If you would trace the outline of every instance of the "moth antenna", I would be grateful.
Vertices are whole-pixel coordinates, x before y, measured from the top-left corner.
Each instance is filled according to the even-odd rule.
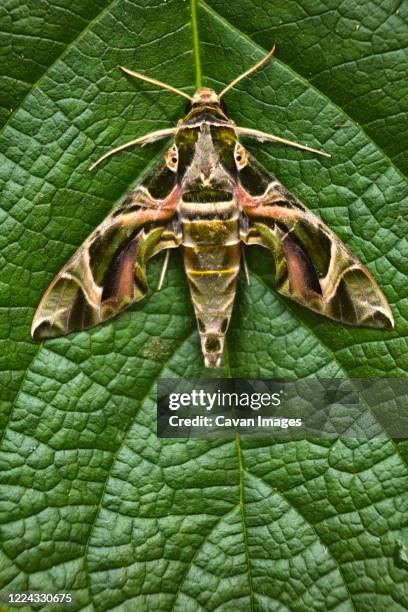
[[[158,86],[162,88],[185,98],[192,102],[192,97],[180,90],[172,86],[153,78],[131,70],[127,68],[122,66],[118,66],[123,72],[133,77],[144,81]]]
[[[177,128],[168,128],[166,129],[158,130],[137,138],[124,144],[117,147],[109,151],[102,156],[97,160],[89,167],[89,171],[91,171],[98,165],[107,158],[111,156],[120,151],[135,145],[145,146],[158,140],[172,136],[177,132]]]
[[[272,50],[263,58],[251,67],[236,78],[222,90],[218,97],[221,99],[224,94],[232,88],[239,82],[246,77],[257,70],[271,58],[274,54],[276,47],[275,43]]]
[[[256,139],[261,142],[275,142],[303,150],[321,155],[330,158],[331,155],[323,151],[292,141],[270,134],[254,129],[242,127],[237,127],[236,132],[238,136]]]

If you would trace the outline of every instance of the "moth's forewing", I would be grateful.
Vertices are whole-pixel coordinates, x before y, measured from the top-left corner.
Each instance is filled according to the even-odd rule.
[[[394,324],[391,310],[383,293],[373,277],[365,267],[329,228],[288,191],[276,178],[265,170],[250,154],[247,165],[240,174],[241,184],[237,191],[241,207],[249,221],[243,233],[243,240],[249,244],[259,244],[271,250],[275,259],[277,291],[316,312],[332,319],[351,325],[390,329]]]
[[[179,244],[180,238],[177,226],[172,220],[178,204],[179,196],[175,173],[168,169],[164,162],[160,162],[152,170],[143,182],[132,191],[128,196],[92,233],[57,275],[45,293],[36,311],[32,325],[32,335],[35,340],[63,335],[75,330],[81,330],[97,324],[118,313],[145,295],[147,291],[146,266],[148,259],[162,249],[175,247]]]

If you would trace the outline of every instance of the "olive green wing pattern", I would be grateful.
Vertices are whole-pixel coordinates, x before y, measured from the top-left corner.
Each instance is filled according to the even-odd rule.
[[[270,174],[250,155],[244,172],[240,173],[241,182],[237,189],[237,196],[242,212],[242,240],[248,244],[258,244],[271,250],[274,256],[276,271],[276,287],[279,292],[311,310],[337,321],[351,325],[390,329],[394,326],[393,316],[386,298],[372,275],[358,259],[324,223],[289,192],[275,177]]]
[[[174,184],[166,197],[156,200],[144,185],[139,185],[92,233],[57,275],[45,293],[36,311],[32,325],[32,335],[35,340],[63,335],[75,330],[82,330],[97,324],[119,313],[133,303],[143,298],[147,291],[146,265],[149,259],[161,250],[178,246],[180,239],[177,221],[174,217],[179,198],[178,186]],[[154,176],[160,174],[162,163],[156,169]]]

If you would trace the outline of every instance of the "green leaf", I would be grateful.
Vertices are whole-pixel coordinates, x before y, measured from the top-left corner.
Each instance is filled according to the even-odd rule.
[[[94,17],[98,18],[102,9],[109,4],[108,0],[88,0],[84,3],[79,0],[61,0],[51,3],[43,1],[28,4],[17,0],[4,0],[0,9],[0,65],[2,69],[2,87],[0,93],[0,127],[5,123],[13,111],[18,110],[23,99],[35,86],[37,80],[41,78],[48,67],[59,58],[67,46],[79,36],[83,29],[89,28],[89,23]]]
[[[351,0],[340,3],[336,0],[286,0],[242,0],[236,3],[225,0],[208,0],[208,4],[254,41],[269,50],[273,43],[277,44],[276,56],[295,70],[311,84],[325,94],[351,118],[361,126],[364,131],[404,173],[408,173],[408,130],[400,130],[408,112],[408,81],[406,77],[406,67],[408,56],[406,43],[407,35],[408,3],[397,0],[355,2]]]
[[[323,440],[288,442],[267,439],[207,440],[158,440],[155,431],[155,392],[157,377],[227,376],[257,378],[406,376],[408,371],[407,186],[392,162],[384,139],[359,126],[349,104],[341,109],[345,86],[327,73],[323,81],[306,82],[297,62],[276,60],[226,95],[229,113],[237,124],[263,129],[331,152],[331,160],[268,144],[252,148],[257,157],[348,244],[379,280],[393,308],[397,328],[391,332],[347,328],[325,320],[276,295],[270,258],[256,247],[250,247],[251,286],[241,281],[222,370],[205,371],[180,256],[173,256],[163,291],[156,291],[161,264],[159,256],[150,265],[151,291],[146,299],[115,320],[91,330],[35,345],[30,339],[30,322],[42,293],[66,260],[162,151],[156,144],[117,155],[91,174],[87,167],[108,149],[150,131],[174,125],[185,109],[182,100],[147,84],[128,79],[115,68],[120,63],[192,92],[200,73],[193,63],[201,54],[203,84],[220,88],[265,53],[255,41],[235,29],[244,14],[249,34],[276,22],[275,3],[264,3],[263,20],[245,0],[229,3],[237,10],[230,16],[223,2],[197,5],[199,41],[187,1],[163,0],[66,3],[52,1],[46,5],[57,20],[40,29],[32,3],[3,3],[2,14],[9,25],[11,53],[32,58],[8,69],[6,52],[1,59],[5,82],[25,81],[15,92],[21,101],[5,124],[0,139],[2,202],[1,210],[0,353],[3,439],[1,449],[1,591],[75,591],[75,609],[181,610],[330,610],[407,609],[406,525],[408,516],[406,446],[389,441]],[[316,32],[322,27],[337,37],[349,22],[332,20],[313,3]],[[388,48],[367,49],[368,64],[358,64],[368,84],[371,62],[388,62]],[[325,66],[338,64],[338,46],[325,43]],[[298,20],[298,4],[285,3],[287,22]],[[24,14],[24,37],[13,17],[17,9]],[[402,138],[405,117],[399,112],[394,118]],[[321,72],[321,52],[315,52],[315,73]],[[44,35],[41,59],[29,31],[39,43]],[[363,30],[367,19],[356,10]]]

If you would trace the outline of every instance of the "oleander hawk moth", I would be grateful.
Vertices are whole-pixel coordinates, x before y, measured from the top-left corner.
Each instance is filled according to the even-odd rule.
[[[273,53],[273,49],[267,56],[232,82],[218,95],[210,88],[200,88],[191,96],[159,81],[124,68],[124,72],[188,98],[189,104],[186,116],[173,128],[156,131],[110,151],[97,161],[92,167],[117,151],[136,144],[143,145],[171,136],[173,141],[165,156],[94,231],[60,271],[43,296],[33,319],[32,334],[34,339],[54,337],[93,326],[115,315],[145,296],[148,288],[146,269],[148,260],[160,251],[181,248],[206,367],[220,366],[225,336],[230,321],[242,258],[242,245],[259,245],[268,249],[275,266],[276,287],[279,293],[320,314],[345,324],[387,329],[393,328],[393,316],[385,296],[371,274],[326,225],[297,199],[249,153],[240,142],[241,137],[277,142],[325,155],[321,151],[252,129],[238,127],[228,118],[221,97],[240,80],[261,66]]]

